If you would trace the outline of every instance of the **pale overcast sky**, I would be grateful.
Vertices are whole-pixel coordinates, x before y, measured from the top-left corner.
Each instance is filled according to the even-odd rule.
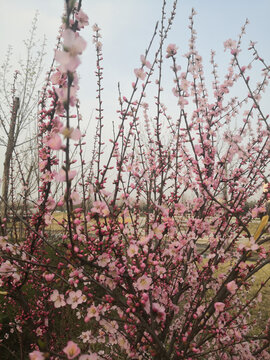
[[[88,14],[90,21],[90,26],[83,30],[82,35],[88,42],[88,46],[83,56],[82,63],[79,71],[81,75],[81,100],[84,117],[89,118],[91,110],[95,108],[95,78],[94,74],[95,56],[92,40],[92,24],[97,23],[102,29],[104,56],[104,105],[107,109],[106,113],[110,121],[118,116],[115,113],[115,104],[118,96],[117,91],[117,81],[121,82],[123,93],[128,97],[134,77],[133,69],[140,66],[140,55],[144,53],[152,34],[156,22],[160,17],[160,11],[162,4],[162,0],[82,0],[82,9]],[[270,0],[179,0],[177,9],[177,13],[171,33],[168,39],[168,43],[176,43],[179,48],[179,62],[181,62],[181,54],[187,52],[188,17],[193,6],[198,14],[195,19],[195,27],[198,32],[198,48],[207,66],[209,62],[211,49],[216,50],[221,69],[226,69],[230,56],[224,53],[223,42],[229,38],[236,39],[247,17],[250,21],[243,45],[247,49],[249,40],[258,41],[258,48],[268,63],[270,59],[270,48],[269,44],[270,24],[269,18],[270,10]],[[53,48],[60,23],[63,10],[64,0],[0,0],[2,13],[0,28],[1,52],[0,56],[1,64],[9,43],[14,47],[14,62],[24,55],[22,43],[26,37],[36,10],[39,10],[38,34],[41,39],[44,33],[48,40],[46,62],[50,63],[53,56]],[[168,8],[172,4],[173,0],[167,0]]]

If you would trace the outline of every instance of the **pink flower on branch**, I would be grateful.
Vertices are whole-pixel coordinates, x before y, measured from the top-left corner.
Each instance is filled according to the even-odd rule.
[[[50,300],[54,302],[54,304],[55,308],[59,308],[66,305],[66,303],[64,299],[64,295],[63,294],[59,294],[58,290],[54,290],[50,297]]]
[[[219,313],[223,311],[225,306],[225,304],[221,302],[216,302],[214,305],[214,306],[216,313]]]
[[[105,217],[109,215],[110,213],[109,209],[106,203],[101,201],[96,201],[92,204],[94,205],[90,212],[98,214],[101,216]]]
[[[80,9],[80,10],[75,16],[76,20],[78,21],[78,25],[79,29],[84,28],[84,26],[85,26],[89,25],[89,21],[87,20],[89,20],[88,15],[83,12],[84,11]]]
[[[70,135],[70,138],[75,141],[76,141],[80,140],[82,136],[81,132],[79,128],[75,128],[74,130],[73,127]]]
[[[61,137],[57,133],[53,133],[48,139],[44,141],[44,144],[51,148],[53,150],[60,150],[62,147],[63,146]]]
[[[169,44],[166,50],[167,53],[166,58],[172,57],[173,56],[177,54],[178,47],[174,44]]]
[[[178,106],[179,104],[182,110],[186,104],[187,106],[188,104],[188,99],[187,101],[186,97],[182,96],[180,96],[178,102]]]
[[[20,275],[17,271],[17,268],[8,260],[4,262],[3,262],[0,267],[0,271],[1,277],[12,278],[13,278],[14,282],[16,282],[20,280]]]
[[[50,282],[54,279],[55,275],[53,274],[44,274],[43,276],[47,282]]]
[[[69,102],[70,106],[75,106],[76,102],[76,96],[77,88],[73,86],[71,86],[68,94],[68,88],[66,87],[62,87],[58,88],[55,90],[59,99],[60,102],[62,103],[66,103],[68,100],[68,96],[69,94]]]
[[[78,56],[73,56],[67,52],[66,51],[56,50],[55,55],[55,60],[61,65],[60,68],[61,72],[65,73],[66,72],[74,72],[80,64],[81,63],[80,60]]]
[[[75,191],[73,191],[70,196],[71,199],[74,205],[79,205],[81,203],[81,199],[79,193]]]
[[[63,46],[66,51],[71,55],[69,56],[76,56],[82,53],[85,49],[87,44],[85,40],[77,33],[76,33],[70,29],[66,29],[63,34]]]
[[[235,281],[230,281],[232,282],[229,282],[226,286],[228,290],[228,292],[229,290],[231,294],[235,294],[235,293],[238,288],[238,287]]]
[[[142,70],[144,69],[139,68],[141,69],[134,69],[134,72],[137,78],[143,80],[145,79],[146,75],[146,73]]]
[[[104,253],[102,254],[98,257],[98,261],[97,264],[101,267],[105,267],[109,264],[110,260],[110,258],[108,254]]]
[[[79,35],[70,29],[66,29],[63,33],[63,43],[64,51],[56,50],[55,54],[55,58],[57,62],[61,65],[59,69],[62,72],[74,72],[80,63],[80,59],[78,57],[84,50],[87,44],[85,40]]]
[[[166,314],[164,306],[163,306],[158,303],[154,302],[152,305],[152,309],[154,313],[156,313],[158,318],[156,322],[165,321],[166,317]]]
[[[72,126],[72,128],[65,128],[67,127],[63,128],[61,132],[66,138],[70,138],[75,141],[81,140],[80,139],[82,136],[81,132],[79,128],[75,128],[75,130]]]
[[[128,256],[133,257],[138,254],[139,249],[137,245],[135,244],[131,244],[128,249],[127,252]]]
[[[225,52],[228,48],[229,49],[231,50],[236,49],[237,45],[236,41],[231,39],[229,39],[225,41],[224,44],[224,50]]]
[[[162,239],[164,230],[165,229],[165,225],[163,224],[154,223],[152,226],[152,229],[155,236],[160,240]]]
[[[92,30],[95,32],[98,32],[102,29],[97,25],[99,24],[95,24],[92,26]]]
[[[56,173],[55,176],[55,180],[59,181],[60,182],[65,182],[66,180],[66,171],[64,169],[60,169],[59,173]],[[69,170],[68,173],[68,180],[73,180],[77,173],[76,170]]]
[[[98,360],[98,355],[95,353],[91,353],[93,354],[84,354],[79,357],[79,360]]]
[[[142,65],[148,67],[146,68],[151,69],[151,63],[147,60],[146,59],[144,55],[141,55],[140,60],[141,58]]]
[[[87,309],[87,315],[84,320],[86,322],[90,322],[88,321],[92,318],[95,318],[98,322],[100,319],[100,315],[97,307],[93,305],[91,305],[91,307]]]
[[[149,277],[145,275],[141,276],[143,277],[138,278],[137,282],[135,284],[138,290],[149,290],[152,283],[152,279]]]
[[[55,85],[62,85],[61,82],[62,77],[62,73],[58,70],[54,72],[50,79],[51,79],[52,84]]]
[[[75,291],[71,291],[69,294],[69,298],[68,296],[66,303],[72,306],[70,307],[73,309],[77,308],[77,306],[85,301],[86,301],[86,299],[85,295],[83,295],[81,290],[77,290],[75,293]]]
[[[52,196],[49,196],[46,204],[47,210],[53,210],[55,207],[56,203],[54,199],[53,200]]]
[[[63,352],[67,355],[68,359],[73,359],[79,355],[80,353],[80,349],[77,344],[72,341],[68,341],[67,345],[63,350]]]
[[[44,354],[41,352],[36,350],[32,352],[29,355],[30,360],[45,360]]]

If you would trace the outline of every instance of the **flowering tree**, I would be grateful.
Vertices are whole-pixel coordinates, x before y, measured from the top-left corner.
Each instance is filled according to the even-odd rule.
[[[169,19],[165,17],[165,0],[159,31],[159,44],[150,62],[149,53],[153,39],[134,72],[135,78],[129,98],[119,94],[119,126],[112,136],[110,155],[103,155],[102,60],[102,46],[99,27],[95,24],[93,38],[97,55],[97,123],[93,153],[90,159],[84,157],[84,136],[79,128],[81,119],[77,97],[78,85],[77,69],[86,44],[78,31],[88,24],[88,18],[81,8],[81,2],[67,1],[62,31],[62,49],[55,52],[57,65],[49,80],[46,94],[42,98],[39,119],[39,149],[41,181],[36,211],[30,222],[21,219],[25,230],[24,238],[15,240],[9,235],[1,238],[1,282],[2,310],[8,317],[2,323],[2,347],[14,357],[22,358],[30,351],[30,359],[173,359],[268,359],[270,334],[267,322],[264,333],[256,334],[250,312],[261,299],[261,290],[267,284],[269,277],[253,292],[249,291],[256,273],[270,262],[267,242],[269,189],[267,178],[269,159],[269,124],[259,100],[268,86],[269,69],[257,52],[254,43],[250,44],[251,64],[241,65],[239,56],[244,27],[237,41],[229,40],[224,44],[231,54],[231,61],[224,81],[219,80],[213,52],[213,95],[207,90],[201,57],[196,50],[196,32],[193,24],[195,12],[190,15],[191,35],[184,72],[178,63],[178,46],[165,43],[177,8],[175,0]],[[162,101],[162,72],[165,65],[171,66],[174,82],[173,92],[179,112],[171,116]],[[57,204],[66,204],[66,217],[58,223],[60,237],[55,241],[48,232]],[[252,63],[259,63],[262,68],[262,79],[254,86],[248,75]],[[244,207],[251,196],[264,185],[263,193],[252,210],[244,212]],[[148,99],[147,90],[155,74],[157,78],[153,107]],[[243,99],[229,96],[241,81],[247,90]],[[264,215],[256,232],[251,230],[250,223],[261,211]],[[21,347],[18,352],[7,345],[17,336]],[[59,183],[63,184],[63,196],[59,198],[55,190]],[[236,126],[232,132],[230,126],[235,119]],[[150,121],[152,110],[156,116]],[[60,153],[65,155],[62,163]]]

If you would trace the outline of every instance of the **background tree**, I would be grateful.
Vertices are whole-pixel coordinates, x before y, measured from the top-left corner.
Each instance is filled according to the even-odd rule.
[[[26,53],[25,59],[19,61],[19,67],[14,71],[13,80],[11,80],[13,64],[12,51],[10,46],[5,60],[2,66],[0,76],[1,85],[0,96],[0,132],[1,130],[0,144],[3,149],[4,159],[3,164],[1,214],[1,219],[7,218],[9,213],[8,208],[11,204],[12,199],[11,194],[11,184],[16,190],[16,201],[19,201],[15,206],[25,204],[24,195],[26,188],[29,196],[29,190],[31,186],[31,177],[38,174],[33,170],[37,168],[37,134],[36,125],[38,97],[38,88],[43,65],[45,42],[45,37],[43,43],[36,39],[37,21],[37,13],[33,20],[28,39],[24,42]],[[10,171],[13,162],[13,172]],[[22,194],[22,199],[17,195]]]

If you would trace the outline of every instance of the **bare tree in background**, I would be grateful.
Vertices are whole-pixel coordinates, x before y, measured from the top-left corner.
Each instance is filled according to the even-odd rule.
[[[45,38],[41,43],[36,37],[37,21],[38,17],[36,13],[32,23],[28,39],[24,41],[26,55],[24,59],[19,61],[18,69],[13,70],[13,59],[12,48],[9,47],[5,60],[1,68],[0,75],[0,148],[3,166],[2,173],[2,186],[1,221],[9,216],[8,205],[11,201],[11,178],[13,177],[12,183],[14,188],[13,190],[22,195],[21,202],[20,206],[26,206],[25,194],[30,194],[30,182],[36,181],[30,178],[35,176],[34,167],[37,167],[36,154],[36,127],[35,122],[37,109],[38,91],[37,93],[38,83],[42,72],[45,44]],[[20,201],[16,200],[18,206]],[[11,172],[12,165],[14,167]]]

